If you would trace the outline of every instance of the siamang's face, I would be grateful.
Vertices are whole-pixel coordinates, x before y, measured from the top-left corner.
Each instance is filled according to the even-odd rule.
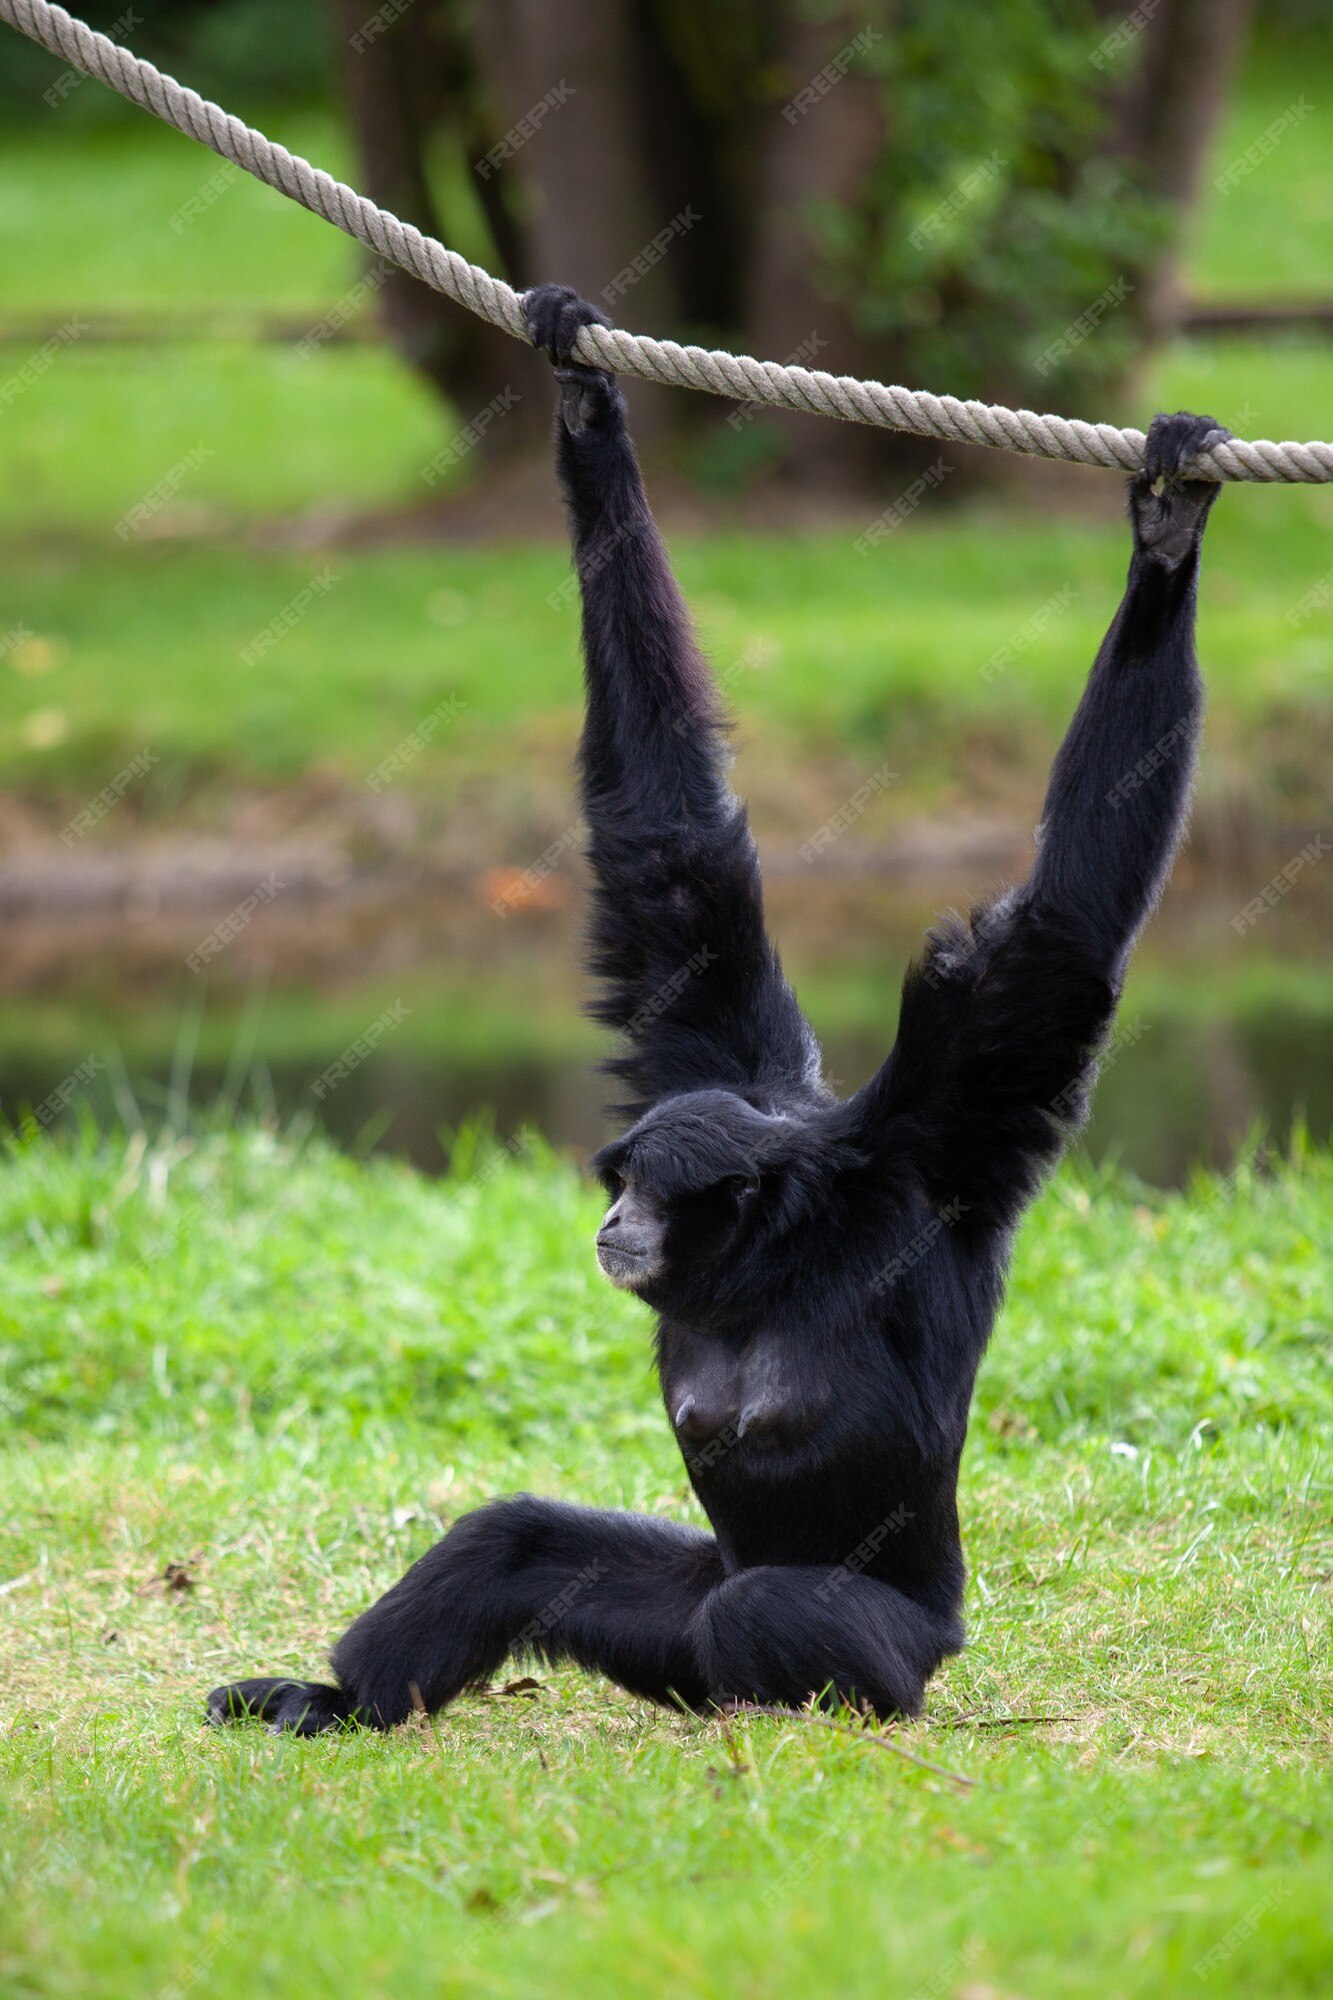
[[[661,1273],[665,1262],[666,1206],[656,1196],[610,1172],[605,1177],[610,1203],[596,1237],[597,1257],[601,1270],[614,1285],[631,1290]]]
[[[662,1195],[634,1179],[607,1169],[602,1175],[611,1201],[596,1237],[597,1259],[603,1272],[617,1287],[642,1293],[678,1273],[695,1272],[723,1257],[736,1240],[742,1220],[760,1195],[761,1181],[757,1173],[742,1172],[706,1187]]]
[[[736,1256],[781,1208],[788,1150],[795,1128],[790,1120],[759,1110],[732,1092],[717,1090],[685,1094],[656,1106],[623,1138],[605,1149],[594,1164],[610,1201],[597,1237],[597,1256],[604,1274],[615,1284],[638,1293],[660,1307],[707,1282],[711,1273],[736,1275]]]

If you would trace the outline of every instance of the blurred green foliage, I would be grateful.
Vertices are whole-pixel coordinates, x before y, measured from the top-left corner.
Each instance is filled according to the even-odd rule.
[[[856,205],[821,217],[834,279],[866,334],[893,342],[910,362],[913,380],[947,382],[957,395],[1022,393],[1049,373],[1092,385],[1118,379],[1137,344],[1134,312],[1110,310],[1064,372],[1038,366],[1051,341],[1116,283],[1131,279],[1166,236],[1166,217],[1105,154],[1109,120],[1102,75],[1089,58],[1107,27],[1088,0],[996,0],[982,9],[969,0],[909,0],[865,59],[883,80],[888,135]]]
[[[887,134],[854,200],[810,210],[826,255],[822,283],[901,379],[946,384],[952,393],[1068,407],[1123,384],[1143,334],[1144,277],[1175,226],[1114,142],[1118,98],[1143,50],[1135,34],[1107,61],[1096,52],[1118,21],[1093,0],[901,0],[892,7],[871,5],[854,65],[879,77]],[[675,0],[642,0],[634,24],[641,64],[665,61],[671,72],[670,114],[689,162],[689,190],[705,207],[704,227],[681,259],[682,319],[717,334],[740,323],[734,276],[754,227],[756,134],[792,83],[778,57],[781,14],[758,0],[720,0],[704,11]],[[138,18],[117,0],[86,0],[83,17],[244,114],[277,103],[327,108],[337,101],[334,28],[321,0],[175,0]],[[49,105],[44,97],[58,71],[46,55],[7,32],[0,40],[0,107],[10,119],[34,121],[46,141],[58,114],[61,133],[136,116],[99,87],[78,88]],[[456,158],[458,133],[445,117],[431,163],[451,241],[497,269],[502,261]],[[1270,0],[1259,13],[1259,46],[1328,55],[1328,10],[1316,0]],[[1091,309],[1098,334],[1052,359],[1053,345]],[[469,29],[454,0],[414,0],[464,36]],[[494,118],[485,61],[478,61],[478,119]],[[768,437],[762,426],[747,436],[748,456],[762,458]],[[1259,197],[1276,208],[1276,183],[1266,168]],[[689,274],[699,256],[713,267],[702,288]],[[842,15],[819,0],[835,44]]]
[[[69,11],[89,25],[174,74],[207,97],[238,100],[227,108],[242,111],[256,103],[327,101],[329,28],[323,0],[158,0],[158,4],[129,5],[126,0],[74,0]],[[50,106],[42,96],[60,70],[52,57],[5,26],[0,33],[0,112],[6,120],[27,117],[41,122],[57,109],[63,119],[96,124],[136,115],[100,86],[79,87]]]

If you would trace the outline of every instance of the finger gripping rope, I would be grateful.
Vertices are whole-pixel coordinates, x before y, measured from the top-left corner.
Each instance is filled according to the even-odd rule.
[[[0,0],[0,18],[37,43],[318,215],[478,316],[526,343],[529,336],[520,296],[511,287],[183,86],[47,0]],[[574,350],[577,359],[641,379],[958,442],[1129,472],[1142,468],[1144,432],[970,401],[664,341],[614,328],[582,328]],[[1189,469],[1193,477],[1220,481],[1333,483],[1333,444],[1232,440],[1200,453]]]

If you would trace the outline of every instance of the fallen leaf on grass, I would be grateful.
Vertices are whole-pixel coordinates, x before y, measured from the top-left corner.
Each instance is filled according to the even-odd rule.
[[[475,1690],[478,1696],[485,1698],[514,1697],[533,1698],[544,1691],[544,1684],[530,1676],[524,1676],[499,1685],[488,1685],[480,1687]]]
[[[196,1579],[186,1564],[175,1561],[169,1561],[161,1574],[150,1579],[139,1587],[139,1594],[150,1594],[160,1590],[165,1594],[188,1592],[195,1587]]]

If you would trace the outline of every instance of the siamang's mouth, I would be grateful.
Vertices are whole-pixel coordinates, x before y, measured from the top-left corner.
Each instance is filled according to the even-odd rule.
[[[646,1252],[633,1250],[617,1245],[599,1243],[595,1249],[600,1268],[612,1283],[627,1287],[647,1275],[651,1261]]]

